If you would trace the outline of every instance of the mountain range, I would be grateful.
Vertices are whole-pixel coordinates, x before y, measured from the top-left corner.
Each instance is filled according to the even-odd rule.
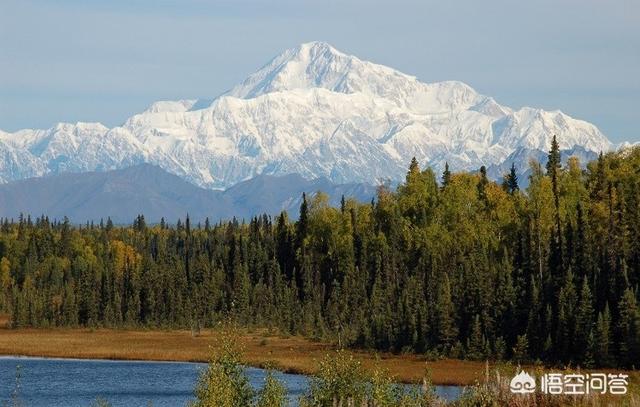
[[[388,180],[394,182],[402,179],[411,158],[440,172],[447,161],[452,171],[475,170],[485,164],[496,178],[514,161],[522,174],[526,169],[528,157],[537,157],[549,148],[552,136],[556,135],[563,151],[581,151],[588,155],[615,148],[594,124],[572,118],[561,112],[524,107],[516,110],[500,104],[490,97],[480,94],[466,84],[455,81],[427,83],[388,67],[368,62],[342,52],[323,42],[312,42],[287,50],[223,94],[210,100],[160,101],[113,129],[98,123],[60,123],[47,130],[22,130],[12,133],[0,132],[0,183],[55,174],[112,171],[145,163],[152,164],[201,188],[225,190],[260,175],[281,176],[295,173],[305,179],[325,178],[333,184],[358,183],[376,184]]]
[[[367,184],[334,184],[325,178],[307,180],[296,174],[281,176],[261,175],[239,183],[224,191],[204,189],[190,183],[151,164],[141,164],[119,170],[73,174],[66,173],[10,182],[0,186],[0,217],[17,219],[22,214],[34,216],[45,214],[50,218],[60,220],[66,216],[74,223],[105,220],[109,217],[117,224],[130,224],[138,214],[143,214],[149,223],[158,223],[163,218],[168,222],[174,223],[188,214],[193,221],[203,221],[208,217],[212,222],[234,218],[244,219],[263,214],[276,215],[285,210],[293,218],[297,218],[303,192],[311,196],[320,191],[327,193],[330,205],[337,206],[343,196],[367,202],[375,196],[375,188]]]

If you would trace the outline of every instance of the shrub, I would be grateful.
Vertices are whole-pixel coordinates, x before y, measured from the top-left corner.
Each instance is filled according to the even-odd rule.
[[[241,351],[238,349],[232,333],[225,332],[222,339],[221,350],[213,356],[206,369],[200,377],[195,389],[196,402],[192,403],[192,407],[240,407],[251,406],[254,394],[247,377],[241,364]]]
[[[257,403],[257,407],[284,407],[287,403],[287,397],[286,399],[287,389],[276,377],[270,369],[267,373],[264,386],[259,393]]]
[[[366,382],[361,363],[355,359],[351,354],[343,350],[339,350],[332,354],[328,355],[320,362],[317,376],[311,379],[309,394],[304,399],[300,405],[315,406],[354,405],[359,405],[365,400],[366,390]]]

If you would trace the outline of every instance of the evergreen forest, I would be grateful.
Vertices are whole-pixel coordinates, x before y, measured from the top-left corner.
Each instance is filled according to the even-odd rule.
[[[484,167],[473,173],[446,170],[440,175],[412,160],[403,183],[396,188],[380,187],[376,199],[366,203],[343,199],[341,207],[330,207],[324,193],[304,196],[297,221],[284,214],[241,220],[191,222],[188,216],[174,224],[147,224],[142,214],[127,226],[115,225],[108,219],[98,224],[73,225],[68,221],[28,216],[0,220],[0,312],[9,313],[12,327],[128,327],[201,329],[229,319],[244,327],[266,327],[280,332],[333,341],[339,346],[479,360],[507,360],[590,367],[640,367],[640,147],[602,154],[584,167],[573,157],[563,161],[555,137],[545,166],[531,161],[527,183],[519,180],[514,167],[501,183],[489,180]]]

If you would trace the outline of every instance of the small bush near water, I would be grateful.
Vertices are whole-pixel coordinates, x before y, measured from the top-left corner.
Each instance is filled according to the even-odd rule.
[[[274,375],[272,371],[268,369],[263,388],[257,394],[252,388],[242,366],[242,350],[238,344],[235,332],[232,328],[223,332],[220,350],[215,353],[209,362],[208,366],[199,379],[194,392],[197,400],[191,403],[191,407],[279,407],[287,405],[287,388]]]
[[[444,404],[437,398],[429,380],[425,379],[422,388],[410,391],[405,390],[404,386],[396,384],[386,371],[377,368],[369,375],[363,369],[361,363],[349,353],[343,350],[339,350],[334,353],[327,355],[319,364],[319,368],[316,376],[312,378],[309,392],[300,401],[300,406],[306,407],[361,406],[365,407],[428,406]]]
[[[571,406],[582,407],[611,406],[640,406],[640,399],[635,388],[630,387],[627,396],[608,396],[590,395],[580,396],[533,394],[529,395],[513,394],[509,388],[511,373],[505,374],[498,369],[491,375],[488,365],[483,382],[466,388],[458,400],[448,402],[438,397],[430,380],[429,372],[426,368],[422,386],[411,389],[396,383],[387,372],[378,368],[369,373],[364,370],[360,361],[347,351],[338,350],[325,356],[318,364],[316,375],[311,378],[309,391],[298,400],[300,407],[438,407],[442,406],[463,407],[550,407]],[[235,341],[228,337],[223,342],[222,349],[211,361],[207,370],[201,377],[196,390],[197,401],[191,406],[206,407],[232,407],[280,407],[288,405],[285,386],[269,371],[262,390],[255,394],[250,387],[241,366],[241,352],[234,348]]]
[[[372,374],[367,374],[363,368],[361,362],[344,350],[339,350],[325,356],[320,362],[317,374],[311,378],[309,391],[297,401],[301,407],[397,407],[404,406],[411,407],[443,405],[443,401],[437,398],[429,380],[425,380],[420,390],[408,391],[402,386],[395,383],[385,370],[375,369]],[[224,333],[221,348],[215,353],[196,385],[195,393],[196,399],[190,407],[282,407],[288,405],[286,386],[276,378],[272,371],[268,371],[263,388],[257,394],[251,387],[242,367],[242,353],[233,337],[233,333]]]

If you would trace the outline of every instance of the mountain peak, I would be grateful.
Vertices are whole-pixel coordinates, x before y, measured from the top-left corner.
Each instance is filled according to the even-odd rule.
[[[270,62],[248,77],[243,82],[226,93],[228,95],[246,99],[256,97],[267,93],[305,88],[321,87],[333,90],[337,90],[340,80],[344,78],[352,67],[352,62],[358,58],[344,54],[325,42],[315,41],[301,44],[297,47],[288,49],[274,58]]]
[[[123,126],[107,129],[98,125],[61,125],[45,131],[26,130],[10,134],[0,133],[0,182],[49,173],[117,169],[143,162],[155,163],[164,169],[196,184],[210,188],[226,188],[259,174],[279,175],[297,173],[308,179],[326,177],[334,182],[378,182],[382,179],[400,180],[405,175],[407,162],[413,157],[439,171],[446,160],[453,170],[474,170],[482,165],[499,164],[520,149],[545,153],[554,134],[564,150],[580,145],[589,151],[607,151],[612,145],[595,126],[557,111],[547,112],[534,108],[511,109],[457,81],[426,83],[389,67],[366,61],[342,52],[325,42],[315,40],[284,51],[224,95],[212,101],[200,100],[163,101],[128,119]]]
[[[302,43],[298,47],[294,48],[300,52],[298,53],[304,53],[306,52],[311,54],[315,54],[328,52],[334,54],[338,54],[345,55],[339,51],[327,42],[321,41],[310,41],[312,42]]]
[[[155,102],[146,110],[142,113],[178,113],[187,111],[193,108],[193,106],[199,101],[191,99],[189,100],[167,101],[159,101]]]
[[[400,108],[408,108],[417,113],[423,113],[437,111],[466,109],[481,102],[485,98],[469,86],[459,81],[446,81],[429,84],[418,81],[416,77],[407,75],[389,67],[373,63],[342,52],[325,42],[314,41],[286,50],[225,94],[243,99],[250,99],[271,93],[291,91],[301,89],[310,90],[316,88],[323,88],[336,93],[347,94],[360,93],[375,98],[382,98],[395,103]]]

